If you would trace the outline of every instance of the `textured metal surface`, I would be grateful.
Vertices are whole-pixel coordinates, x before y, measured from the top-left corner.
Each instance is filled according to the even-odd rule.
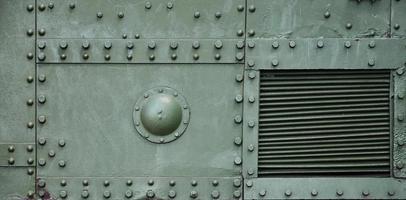
[[[33,168],[21,167],[0,167],[0,200],[29,200],[33,199],[35,190],[35,176]]]
[[[242,133],[241,125],[234,123],[234,116],[242,112],[242,104],[235,101],[235,97],[242,94],[242,85],[234,79],[237,75],[242,73],[242,65],[174,65],[170,64],[154,65],[107,65],[103,66],[95,65],[70,65],[42,64],[38,67],[38,74],[46,76],[46,81],[38,83],[38,95],[45,95],[47,102],[38,106],[38,120],[47,119],[44,123],[38,122],[38,153],[39,175],[44,176],[202,176],[231,176],[238,175],[240,170],[241,158],[239,147],[233,143],[235,137],[241,137]],[[154,144],[141,137],[135,129],[132,116],[134,107],[138,99],[143,96],[146,89],[157,87],[163,85],[176,89],[185,97],[190,107],[191,116],[187,130],[182,137],[170,143],[164,144]],[[51,150],[57,154],[53,157],[48,155]],[[198,89],[189,85],[205,85]],[[60,146],[59,140],[63,140],[66,145]],[[46,140],[45,144],[39,140]],[[221,125],[222,129],[216,128]]]
[[[361,176],[365,175],[380,176],[389,176],[390,170],[390,73],[386,71],[336,71],[261,71],[260,85],[259,116],[258,177],[277,176],[318,176],[322,175],[331,176]]]
[[[267,178],[252,180],[245,180],[244,193],[244,198],[247,199],[403,199],[406,194],[406,191],[404,187],[404,180],[396,180],[388,178],[315,178],[273,178],[271,179]]]
[[[101,0],[85,1],[74,0],[70,1],[60,0],[38,0],[38,5],[42,4],[46,5],[50,2],[55,3],[52,9],[46,8],[38,13],[38,29],[45,29],[45,34],[39,37],[48,38],[140,38],[232,38],[243,37],[244,35],[236,35],[240,29],[244,34],[245,0],[223,0],[195,1],[183,0],[163,1],[159,0],[137,1],[128,0],[110,1]]]
[[[406,59],[404,55],[406,48],[406,40],[402,39],[319,39],[313,38],[311,39],[298,39],[294,40],[284,39],[261,39],[247,40],[247,67],[257,69],[362,69],[366,68],[371,69],[395,69],[404,65]]]
[[[405,164],[406,160],[406,152],[405,148],[406,136],[406,104],[405,100],[406,92],[406,77],[405,66],[393,72],[394,86],[394,92],[392,96],[394,104],[393,115],[393,119],[394,123],[393,130],[393,161],[394,177],[400,177],[405,178],[406,176]]]

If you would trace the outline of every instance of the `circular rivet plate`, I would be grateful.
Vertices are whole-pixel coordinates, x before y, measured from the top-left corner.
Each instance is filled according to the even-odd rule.
[[[134,107],[133,114],[134,125],[138,133],[147,140],[154,143],[168,143],[177,139],[184,133],[189,123],[190,117],[190,107],[184,97],[176,90],[168,87],[156,87],[144,92],[137,101]]]

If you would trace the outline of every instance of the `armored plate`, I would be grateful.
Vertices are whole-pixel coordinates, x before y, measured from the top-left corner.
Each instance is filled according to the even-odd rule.
[[[0,192],[1,196],[0,197],[1,200],[10,200],[31,199],[34,197],[35,191],[35,169],[33,168],[20,167],[16,168],[6,167],[0,167],[0,182],[1,180]]]

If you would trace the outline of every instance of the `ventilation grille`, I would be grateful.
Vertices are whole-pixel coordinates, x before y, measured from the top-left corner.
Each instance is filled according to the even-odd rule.
[[[281,176],[389,176],[390,164],[390,103],[389,99],[390,83],[390,73],[386,71],[346,71],[320,70],[316,71],[261,71],[260,88],[258,177]]]

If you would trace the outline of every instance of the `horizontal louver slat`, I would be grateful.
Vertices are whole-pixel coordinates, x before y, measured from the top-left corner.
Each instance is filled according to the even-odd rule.
[[[390,87],[390,72],[378,70],[373,71],[347,70],[287,71],[261,71],[260,88],[258,155],[258,177],[285,176],[388,176],[390,168],[390,103],[389,99]]]

